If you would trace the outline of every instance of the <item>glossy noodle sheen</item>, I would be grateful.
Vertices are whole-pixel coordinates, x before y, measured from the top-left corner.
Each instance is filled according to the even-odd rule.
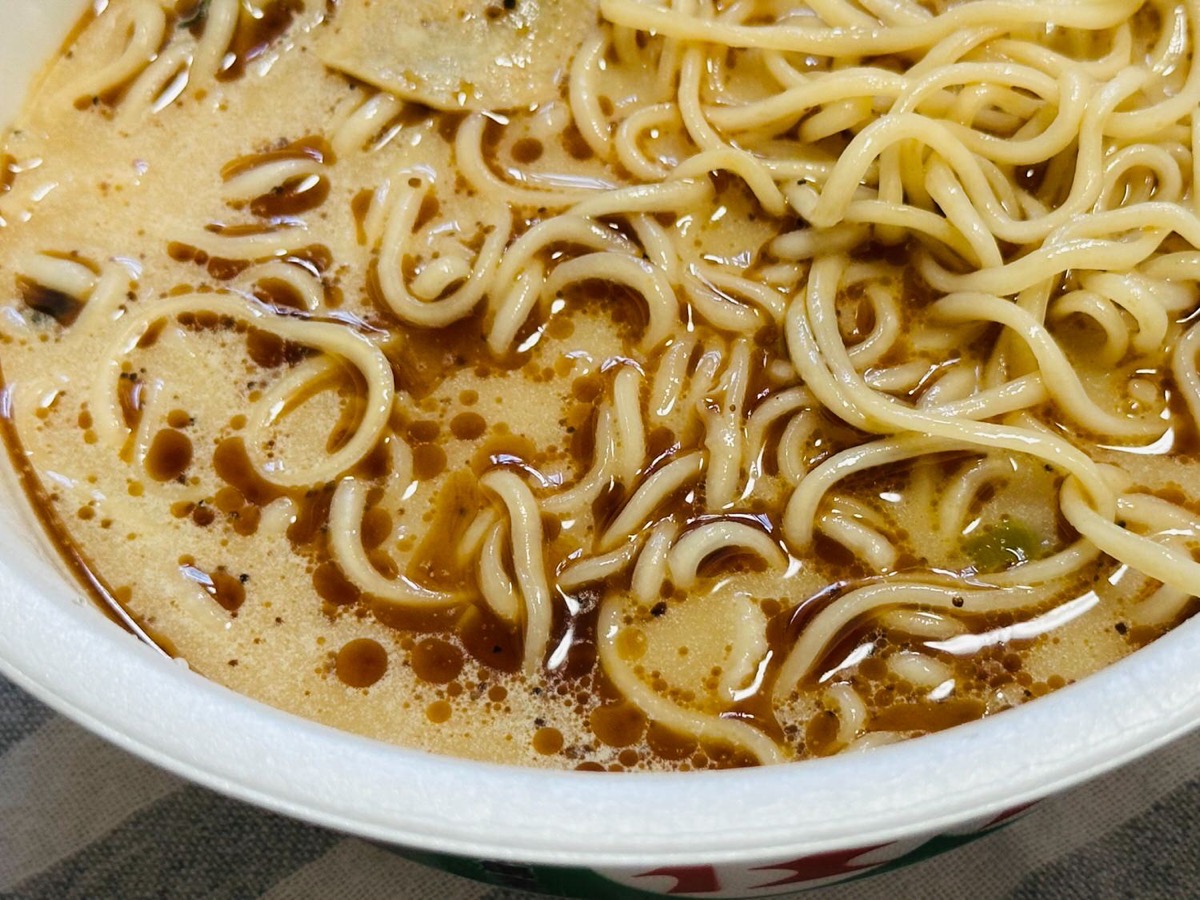
[[[116,619],[209,677],[288,711],[387,741],[476,758],[587,770],[690,769],[773,763],[865,749],[1003,712],[1116,661],[1192,615],[1200,588],[1200,323],[1200,3],[1126,0],[635,0],[412,3],[344,0],[113,0],[94,4],[39,84],[0,155],[0,346],[5,439],[50,536]]]

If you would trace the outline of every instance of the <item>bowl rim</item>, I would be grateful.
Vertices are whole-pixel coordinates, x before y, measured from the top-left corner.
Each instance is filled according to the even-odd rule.
[[[536,769],[469,761],[398,747],[323,726],[236,694],[164,656],[110,622],[45,560],[9,553],[0,559],[0,673],[87,729],[162,768],[234,798],[348,834],[431,852],[535,864],[636,867],[649,865],[760,861],[928,836],[999,814],[1090,778],[1160,746],[1200,723],[1200,680],[1192,663],[1197,631],[1189,622],[1125,659],[1033,703],[939,733],[862,753],[756,769],[666,774],[606,774]]]
[[[678,774],[596,774],[487,764],[401,748],[322,726],[234,693],[167,659],[108,620],[15,523],[23,519],[20,498],[11,491],[0,505],[0,527],[9,533],[0,560],[0,673],[75,722],[145,760],[223,794],[299,819],[370,839],[434,852],[533,864],[621,867],[761,861],[929,836],[992,817],[1103,773],[1168,742],[1200,724],[1200,676],[1194,663],[1200,624],[1191,621],[1114,665],[1033,703],[944,732],[865,753],[759,769]],[[0,61],[10,90],[31,78],[38,48],[53,47],[53,23],[63,24],[86,0],[60,7],[31,0],[5,10],[36,18],[33,40],[22,30],[16,57]]]

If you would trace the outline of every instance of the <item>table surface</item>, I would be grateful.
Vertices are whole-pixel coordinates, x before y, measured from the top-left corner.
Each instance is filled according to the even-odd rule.
[[[484,886],[421,867],[375,845],[265,812],[180,780],[96,738],[0,679],[0,897],[9,898],[268,898],[272,900],[426,900],[533,900],[531,895]],[[1114,773],[1041,803],[1019,820],[971,844],[891,874],[797,895],[832,900],[873,900],[877,898],[1013,898],[1200,897],[1200,736],[1199,732]]]

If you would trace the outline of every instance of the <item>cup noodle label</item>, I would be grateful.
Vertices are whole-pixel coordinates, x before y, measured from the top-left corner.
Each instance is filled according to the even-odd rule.
[[[943,833],[912,836],[901,840],[822,853],[742,864],[667,866],[643,870],[624,868],[596,869],[553,867],[459,857],[395,847],[388,848],[413,860],[475,880],[509,888],[575,898],[650,898],[662,896],[706,898],[758,898],[809,890],[882,873],[925,860],[975,840],[1004,825],[1029,808],[1032,804],[972,820]]]
[[[749,866],[726,865],[720,866],[663,867],[631,875],[628,871],[597,871],[601,876],[638,891],[671,896],[718,898],[742,898],[765,897],[822,887],[918,862],[975,840],[1008,823],[1030,808],[1030,804],[964,823],[947,832],[934,836],[928,834],[898,841],[760,863]]]

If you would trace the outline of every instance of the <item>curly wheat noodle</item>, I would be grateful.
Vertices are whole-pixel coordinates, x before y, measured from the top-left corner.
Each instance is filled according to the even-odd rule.
[[[1105,125],[1106,134],[1113,137],[1129,139],[1142,135],[1153,134],[1192,112],[1200,101],[1200,65],[1196,58],[1196,48],[1200,47],[1200,4],[1193,0],[1184,3],[1190,23],[1188,38],[1192,49],[1186,84],[1176,94],[1146,108],[1119,112],[1113,115]],[[1181,47],[1184,42],[1176,42],[1176,47]]]
[[[1200,323],[1190,327],[1179,340],[1176,345],[1171,362],[1174,379],[1185,401],[1194,421],[1200,421],[1200,372],[1197,368],[1197,355],[1200,350]]]
[[[675,542],[667,557],[668,570],[675,584],[685,590],[694,587],[698,580],[698,568],[708,556],[716,552],[734,548],[755,554],[769,566],[779,570],[787,566],[787,558],[776,541],[761,529],[742,522],[718,521],[704,524],[689,530]]]
[[[303,309],[314,313],[321,308],[325,300],[325,287],[318,278],[302,266],[275,260],[270,260],[250,267],[237,277],[237,282],[253,286],[258,286],[270,282],[281,283],[291,290],[300,301]]]
[[[953,477],[938,509],[938,527],[943,538],[949,540],[959,536],[966,521],[968,510],[979,493],[992,484],[1012,477],[1017,470],[1013,461],[989,457],[971,462],[962,467]]]
[[[1105,342],[1097,357],[1100,362],[1109,366],[1117,364],[1127,353],[1130,343],[1129,329],[1114,302],[1091,291],[1077,290],[1056,299],[1048,312],[1049,324],[1055,325],[1075,315],[1088,317],[1104,332]]]
[[[220,71],[227,51],[233,39],[241,12],[239,0],[210,0],[205,9],[205,18],[203,35],[196,44],[191,67],[191,83],[198,87],[215,76]]]
[[[625,255],[640,261],[641,254],[636,245],[621,235],[589,218],[563,214],[540,222],[524,233],[504,250],[503,258],[495,275],[495,282],[500,285],[512,284],[521,269],[526,267],[536,254],[557,244],[575,244],[599,252],[606,251],[614,255]],[[655,277],[642,272],[638,277]]]
[[[757,405],[747,421],[745,455],[751,477],[757,478],[763,474],[763,454],[766,432],[777,422],[786,417],[796,418],[795,414],[811,406],[813,401],[808,392],[800,388],[793,388],[777,393]]]
[[[941,640],[967,633],[968,629],[960,620],[943,614],[897,607],[888,610],[881,614],[880,621],[886,626],[921,639]]]
[[[479,587],[488,606],[504,621],[515,624],[519,622],[521,611],[521,598],[506,569],[504,558],[506,529],[503,523],[498,522],[488,530],[479,555],[478,566]]]
[[[679,178],[679,180],[649,185],[639,185],[607,191],[595,197],[583,200],[571,207],[568,214],[591,218],[617,214],[626,215],[651,212],[671,212],[693,208],[707,201],[712,196],[712,184],[706,179],[695,180]]]
[[[895,570],[899,553],[893,543],[876,528],[861,521],[854,515],[838,509],[835,501],[833,508],[818,517],[816,526],[825,536],[847,548],[856,558],[864,561],[875,573],[885,573]]]
[[[705,468],[704,453],[694,452],[672,461],[652,474],[642,482],[615,520],[604,533],[599,543],[601,549],[609,548],[642,526],[671,494],[685,485],[698,479]]]
[[[828,103],[868,96],[899,96],[909,87],[909,79],[902,75],[872,67],[845,69],[832,74],[829,78],[805,82],[761,100],[736,106],[723,107],[717,106],[705,110],[708,119],[715,125],[727,131],[751,131],[765,127],[789,124],[800,119],[810,110]]]
[[[807,463],[806,454],[812,438],[818,427],[817,413],[812,410],[805,410],[788,421],[780,440],[776,458],[779,470],[788,484],[794,487],[803,479],[807,471]]]
[[[390,365],[381,351],[367,338],[343,326],[275,314],[262,304],[226,295],[192,295],[161,301],[131,317],[113,342],[101,374],[91,389],[91,405],[96,417],[96,429],[102,439],[117,446],[127,433],[116,394],[123,358],[134,349],[151,324],[186,314],[212,313],[273,334],[285,340],[321,350],[329,359],[344,359],[360,373],[367,390],[362,417],[355,432],[343,446],[312,467],[296,469],[279,460],[263,460],[258,442],[248,442],[246,450],[259,476],[282,487],[297,487],[334,481],[364,457],[378,442],[388,421],[395,394]],[[250,434],[265,432],[281,416],[281,403],[258,402],[253,408],[248,427]]]
[[[153,438],[153,430],[159,418],[163,388],[161,381],[154,380],[144,385],[141,401],[142,416],[140,420],[130,436],[132,440],[132,460],[144,468]]]
[[[661,159],[652,159],[643,148],[642,136],[657,129],[662,129],[675,124],[678,119],[678,108],[673,104],[662,103],[646,107],[630,115],[618,126],[614,140],[615,152],[620,163],[638,178],[648,181],[658,181],[666,178],[670,170]]]
[[[711,391],[716,390],[718,375],[725,361],[726,345],[719,340],[709,339],[705,343],[688,385],[688,389],[682,398],[681,407],[685,410],[695,411]]]
[[[889,427],[968,444],[994,447],[1030,454],[1077,475],[1099,510],[1110,515],[1115,509],[1115,499],[1101,478],[1094,462],[1087,455],[1062,439],[1031,431],[941,415],[933,411],[913,409],[870,389],[855,370],[837,333],[833,303],[846,259],[834,257],[818,260],[811,270],[806,303],[796,301],[789,310],[787,329],[788,347],[794,364],[808,386],[823,404],[848,422],[871,432]]]
[[[1063,515],[1074,528],[1104,553],[1157,580],[1195,596],[1200,595],[1200,565],[1189,554],[1134,533],[1095,512],[1086,502],[1076,479],[1068,478],[1063,487],[1061,502]],[[1195,530],[1195,520],[1181,510],[1173,525],[1183,524],[1190,532]],[[1147,501],[1143,500],[1140,505],[1130,504],[1125,506],[1125,514],[1131,517],[1137,514],[1146,515]],[[1151,518],[1161,518],[1163,514],[1160,507],[1152,510]]]
[[[593,464],[573,486],[557,493],[546,496],[540,501],[542,509],[552,514],[563,516],[577,512],[593,502],[609,484],[611,478],[615,477],[617,466],[617,444],[615,418],[611,405],[605,404],[598,411],[594,439]]]
[[[870,468],[967,448],[969,443],[950,440],[941,440],[917,434],[903,434],[851,448],[833,456],[802,477],[790,498],[783,518],[783,531],[790,544],[799,549],[806,549],[811,546],[821,500],[837,482]]]
[[[590,279],[622,284],[630,288],[646,302],[649,321],[640,343],[642,349],[648,351],[664,341],[672,332],[674,323],[678,321],[678,304],[673,291],[663,272],[644,260],[622,253],[592,253],[559,264],[546,280],[543,291],[554,296],[569,284]]]
[[[364,99],[356,97],[343,115],[344,119],[334,127],[331,138],[331,146],[337,156],[343,157],[355,152],[374,152],[386,145],[387,139],[382,139],[378,143],[368,144],[377,137],[384,134],[389,125],[403,110],[403,102],[389,93],[379,92]]]
[[[1177,619],[1193,596],[1189,593],[1167,585],[1162,585],[1149,596],[1137,604],[1131,613],[1131,617],[1134,623],[1150,626],[1164,626]]]
[[[616,430],[617,455],[616,460],[616,477],[623,484],[632,485],[644,463],[646,455],[645,427],[641,409],[641,394],[642,374],[632,366],[623,365],[615,376],[613,386],[613,405]]]
[[[952,250],[961,258],[976,265],[980,262],[970,242],[949,222],[934,212],[907,205],[871,199],[855,199],[846,206],[839,224],[824,228],[808,229],[785,236],[793,239],[777,245],[778,251],[784,258],[811,259],[823,254],[845,252],[860,244],[867,236],[862,226],[873,225],[884,234],[892,231],[926,237]],[[815,189],[807,185],[794,185],[784,188],[789,202],[802,217],[808,218],[820,197]],[[854,224],[857,228],[843,229],[846,224]]]
[[[981,393],[977,372],[968,364],[952,364],[943,370],[941,375],[935,381],[922,391],[917,399],[917,407],[922,408],[937,408],[959,403]]]
[[[962,187],[985,227],[998,238],[1020,243],[1040,239],[1087,208],[1101,192],[1101,158],[1099,122],[1139,83],[1140,73],[1131,69],[1103,90],[1083,116],[1087,129],[1080,132],[1088,142],[1079,149],[1075,187],[1070,198],[1054,212],[1035,220],[1016,221],[1010,218],[995,197],[977,158],[951,129],[939,121],[913,113],[893,114],[877,120],[857,135],[843,154],[808,217],[817,226],[832,226],[841,220],[870,162],[888,147],[906,141],[919,140],[939,154],[964,183]]]
[[[1126,519],[1146,525],[1155,531],[1176,536],[1193,538],[1200,537],[1200,521],[1192,512],[1171,502],[1150,494],[1131,493],[1122,495],[1118,499],[1118,509]]]
[[[752,307],[735,302],[697,274],[697,267],[694,263],[689,265],[689,271],[684,279],[684,291],[692,307],[699,316],[711,324],[728,332],[745,334],[755,332],[761,325],[761,317],[757,310]]]
[[[671,341],[669,345],[662,353],[651,384],[649,402],[649,408],[652,419],[662,419],[670,415],[678,402],[687,376],[687,366],[696,346],[696,339],[687,334]]]
[[[786,312],[787,304],[786,298],[777,287],[731,273],[724,269],[700,260],[689,263],[689,271],[700,279],[736,300],[743,300],[767,314],[772,321],[781,322]]]
[[[533,260],[527,268],[521,271],[508,289],[503,291],[492,325],[487,334],[488,349],[497,356],[503,356],[512,345],[518,333],[536,306],[545,288],[544,269],[540,262]]]
[[[602,112],[597,94],[593,76],[606,51],[607,40],[602,32],[591,37],[578,52],[572,64],[568,88],[569,100],[573,117],[584,139],[596,155],[603,159],[611,154],[611,137],[609,125]]]
[[[97,277],[92,268],[82,262],[57,257],[42,253],[35,253],[27,256],[18,261],[18,269],[24,277],[45,287],[73,297],[81,302],[87,300],[97,283]]]
[[[1000,0],[929,4],[906,0],[813,0],[803,12],[785,3],[600,0],[602,19],[564,70],[563,93],[527,109],[426,114],[397,96],[360,84],[331,101],[324,131],[339,160],[275,159],[213,181],[215,207],[242,211],[248,201],[314,178],[354,199],[363,273],[341,259],[318,274],[290,258],[324,240],[327,212],[231,226],[168,221],[169,239],[215,259],[240,263],[234,274],[198,288],[141,287],[142,263],[98,249],[31,248],[14,269],[35,290],[63,294],[72,324],[18,315],[7,326],[25,341],[47,326],[62,349],[100,341],[101,374],[81,397],[99,446],[144,468],[158,427],[171,413],[171,378],[152,371],[137,389],[138,418],[127,428],[118,379],[143,360],[202,342],[185,317],[263,331],[309,352],[249,384],[242,437],[255,473],[287,492],[263,510],[259,536],[283,541],[306,496],[331,488],[326,557],[371,602],[451,618],[476,603],[520,643],[519,691],[552,685],[577,627],[595,627],[600,667],[620,695],[653,723],[775,763],[803,754],[804,715],[837,715],[836,750],[857,750],[920,733],[874,724],[866,670],[822,672],[829,651],[867,621],[890,637],[878,653],[891,677],[927,693],[956,674],[919,642],[969,634],[984,614],[1026,619],[1117,571],[1123,620],[1166,627],[1200,594],[1200,519],[1106,461],[1125,451],[1149,455],[1178,436],[1173,391],[1200,421],[1200,287],[1200,211],[1196,185],[1200,149],[1200,1]],[[88,35],[98,64],[62,94],[125,129],[178,114],[221,92],[242,16],[237,0],[212,0],[202,30],[170,29],[161,3],[120,0]],[[537,444],[552,415],[570,437],[536,457],[481,468],[465,431],[441,430],[442,471],[431,475],[414,421],[459,411],[453,397],[479,417],[495,403],[507,435]],[[1015,497],[1052,533],[1057,515],[1075,530],[1048,554],[990,573],[969,542],[1032,472],[1046,497]],[[309,398],[349,386],[360,394],[348,437],[302,465],[273,445]],[[434,571],[412,517],[448,496],[438,479],[470,469],[480,476],[446,537],[447,563],[461,569],[463,589],[435,590],[414,573]],[[443,328],[487,348],[456,360],[444,388],[407,382],[398,350],[372,313],[435,352]],[[72,386],[45,374],[16,385],[17,420],[32,428]],[[768,624],[825,595],[763,688]],[[704,699],[657,668],[677,647],[627,652],[654,640],[682,640],[679,668],[710,672]],[[788,737],[777,742],[735,705],[761,688]],[[736,613],[730,635],[673,636],[673,622]],[[382,521],[406,560],[390,578],[371,562]],[[184,478],[149,490],[203,504],[208,487]],[[720,673],[692,654],[712,636],[734,660]],[[538,388],[509,389],[524,357],[536,361]],[[620,351],[586,347],[595,321],[612,330]],[[931,529],[950,563],[913,536]],[[483,374],[497,376],[486,390],[460,390]],[[301,311],[253,300],[282,294]],[[594,756],[610,766],[619,752],[595,745]],[[5,197],[4,220],[29,213]],[[817,536],[841,547],[818,560]],[[174,321],[162,344],[141,339]],[[631,338],[626,296],[639,305]],[[579,330],[584,345],[555,345]]]
[[[1156,438],[1165,431],[1166,425],[1160,420],[1140,420],[1112,413],[1099,407],[1089,397],[1069,361],[1047,329],[1018,306],[995,296],[971,293],[950,294],[932,305],[930,312],[935,317],[954,322],[984,320],[1002,324],[1029,346],[1032,351],[1051,396],[1063,411],[1078,424],[1092,432],[1119,438]]]
[[[772,216],[783,216],[786,210],[785,199],[768,172],[745,152],[722,148],[702,152],[681,163],[671,174],[671,178],[689,178],[722,170],[727,170],[742,177],[753,192],[765,211]]]
[[[281,160],[257,165],[243,172],[224,178],[223,195],[227,202],[248,201],[273,191],[280,191],[287,183],[320,176],[326,167],[312,158],[298,158]]]
[[[485,540],[489,538],[496,525],[500,524],[500,515],[493,507],[487,507],[479,512],[465,530],[456,552],[456,559],[460,566],[467,566],[480,552]]]
[[[892,28],[805,28],[735,25],[691,17],[678,10],[651,6],[641,0],[601,0],[601,13],[608,21],[678,39],[729,46],[830,56],[881,55],[928,47],[957,30],[1002,22],[1013,29],[1026,24],[1053,24],[1066,28],[1109,29],[1127,20],[1141,4],[1141,0],[1096,0],[1087,3],[1068,0],[1034,3],[1019,0],[981,0],[959,6],[928,21]]]
[[[117,121],[134,128],[140,119],[150,113],[159,113],[176,100],[186,88],[192,56],[191,48],[181,45],[175,45],[160,51],[150,64],[143,70],[126,92],[121,108],[117,114]]]
[[[570,590],[591,583],[607,580],[622,572],[636,560],[642,547],[641,535],[635,535],[624,544],[605,554],[574,561],[559,572],[556,581],[556,587],[565,590]]]
[[[1142,184],[1146,184],[1148,174],[1153,178],[1152,198],[1167,202],[1182,202],[1185,185],[1180,161],[1167,147],[1143,145],[1124,148],[1112,155],[1105,163],[1104,184],[1096,205],[1102,208],[1111,208],[1124,202],[1127,198],[1116,196],[1126,178],[1139,169],[1143,170]],[[1148,191],[1132,198],[1136,202],[1145,202],[1152,197]],[[1175,145],[1180,150],[1182,145]]]
[[[839,683],[826,688],[825,695],[836,711],[839,726],[838,741],[847,746],[864,731],[868,717],[868,711],[865,702],[849,683]]]
[[[641,244],[648,259],[665,273],[672,284],[678,283],[682,267],[682,262],[667,230],[647,213],[640,212],[630,217],[631,224],[637,239]]]
[[[872,388],[884,394],[899,395],[911,394],[918,390],[921,382],[929,376],[929,365],[920,359],[892,366],[872,368],[864,374],[864,381]]]
[[[740,165],[761,175],[766,175],[757,161],[743,151],[729,147],[706,119],[700,101],[701,83],[705,67],[704,48],[693,44],[685,49],[681,54],[676,101],[686,131],[701,153],[725,153],[727,159],[738,159]],[[702,16],[710,11],[705,3],[694,15]]]
[[[607,182],[596,182],[587,186],[570,190],[557,189],[548,185],[544,188],[519,186],[501,178],[491,169],[483,154],[484,131],[488,120],[483,114],[475,113],[467,117],[459,128],[455,144],[456,156],[459,170],[463,176],[480,194],[494,201],[502,201],[515,205],[543,206],[548,205],[571,204],[584,200],[590,195],[615,188],[614,184]]]
[[[1001,252],[994,236],[981,216],[970,202],[953,172],[941,160],[935,160],[929,167],[925,185],[932,201],[942,208],[948,221],[971,245],[973,257],[979,260],[982,266],[992,266],[1001,264]]]
[[[648,605],[658,598],[667,575],[669,554],[680,529],[680,524],[673,519],[664,519],[653,526],[635,565],[631,581],[631,594],[641,604]]]
[[[126,297],[134,275],[121,263],[109,263],[99,266],[99,275],[82,262],[36,253],[18,260],[16,268],[21,276],[32,282],[74,298],[82,304],[82,308],[70,332],[65,336],[66,340],[80,345],[101,335],[116,314]]]
[[[717,511],[730,507],[734,502],[743,465],[745,407],[750,365],[750,351],[746,339],[740,338],[735,341],[723,379],[724,397],[719,410],[706,412],[706,430],[704,445],[708,455],[708,463],[705,486],[705,498],[709,511]]]
[[[244,432],[248,451],[252,458],[259,454],[258,448],[270,446],[272,426],[292,413],[293,398],[334,385],[348,374],[338,357],[324,355],[300,362],[263,392],[253,407]],[[300,480],[287,486],[293,487],[325,481],[342,473],[327,468],[310,481],[307,474],[292,477]],[[286,461],[271,460],[262,464],[264,469],[286,471]],[[143,422],[149,417],[143,416]]]
[[[1195,304],[1195,290],[1182,285],[1174,285],[1168,281],[1150,278],[1131,273],[1123,277],[1110,273],[1096,273],[1080,278],[1085,287],[1095,290],[1129,313],[1137,323],[1137,331],[1129,341],[1136,352],[1149,353],[1161,347],[1167,338],[1171,315],[1192,309]]]
[[[601,605],[597,630],[598,655],[605,671],[618,689],[654,721],[702,740],[725,741],[750,752],[762,763],[782,763],[786,757],[774,740],[756,728],[742,721],[702,713],[684,708],[662,696],[643,682],[617,650],[617,640],[623,626],[621,602],[611,595]]]
[[[1200,242],[1200,217],[1176,204],[1148,202],[1137,206],[1104,211],[1078,217],[1050,236],[1045,245],[1021,258],[994,269],[984,269],[960,275],[949,272],[928,256],[923,255],[917,259],[918,269],[930,286],[941,292],[974,291],[999,295],[1016,294],[1058,273],[1071,269],[1120,271],[1142,264],[1173,231],[1191,243]],[[1138,233],[1140,237],[1126,238]]]
[[[248,233],[229,233],[216,226],[188,229],[180,233],[180,242],[216,258],[261,261],[288,256],[301,250],[312,242],[312,237],[306,224],[295,219]]]
[[[779,671],[774,690],[775,703],[782,702],[795,688],[800,679],[810,675],[825,650],[849,623],[862,616],[893,606],[916,607],[946,612],[952,615],[959,610],[976,613],[1023,609],[1037,600],[1041,592],[1029,587],[1017,586],[991,590],[967,590],[939,585],[886,580],[851,591],[829,604],[812,620],[786,657]]]
[[[133,0],[124,4],[110,17],[106,17],[103,24],[108,27],[107,37],[125,42],[115,57],[97,69],[90,71],[67,87],[64,93],[68,102],[91,103],[93,98],[107,93],[135,76],[152,62],[162,42],[166,28],[166,16],[160,5],[152,0]]]
[[[872,330],[849,350],[850,357],[859,371],[879,363],[895,344],[902,331],[901,317],[896,298],[879,286],[871,285],[866,289],[866,296],[870,303],[874,322]]]
[[[444,607],[464,602],[464,596],[427,589],[403,575],[395,579],[388,579],[378,572],[367,557],[362,541],[362,522],[366,509],[368,488],[363,482],[348,476],[338,482],[330,509],[330,541],[333,557],[346,576],[371,595],[385,602],[422,607]]]
[[[492,207],[483,226],[487,236],[467,280],[449,295],[433,301],[425,301],[413,296],[404,282],[402,258],[409,243],[427,187],[419,174],[414,172],[410,177],[417,180],[418,186],[411,186],[407,182],[393,187],[390,199],[392,207],[380,246],[377,271],[381,293],[388,306],[401,320],[425,327],[443,327],[468,315],[475,309],[492,283],[511,230],[511,216],[498,206]]]
[[[509,518],[510,541],[518,586],[523,600],[524,638],[525,646],[523,668],[528,675],[540,670],[548,648],[552,621],[552,597],[543,562],[543,533],[540,513],[536,499],[527,484],[517,475],[509,471],[496,470],[486,474],[481,480],[481,485],[497,494],[506,507]]]

